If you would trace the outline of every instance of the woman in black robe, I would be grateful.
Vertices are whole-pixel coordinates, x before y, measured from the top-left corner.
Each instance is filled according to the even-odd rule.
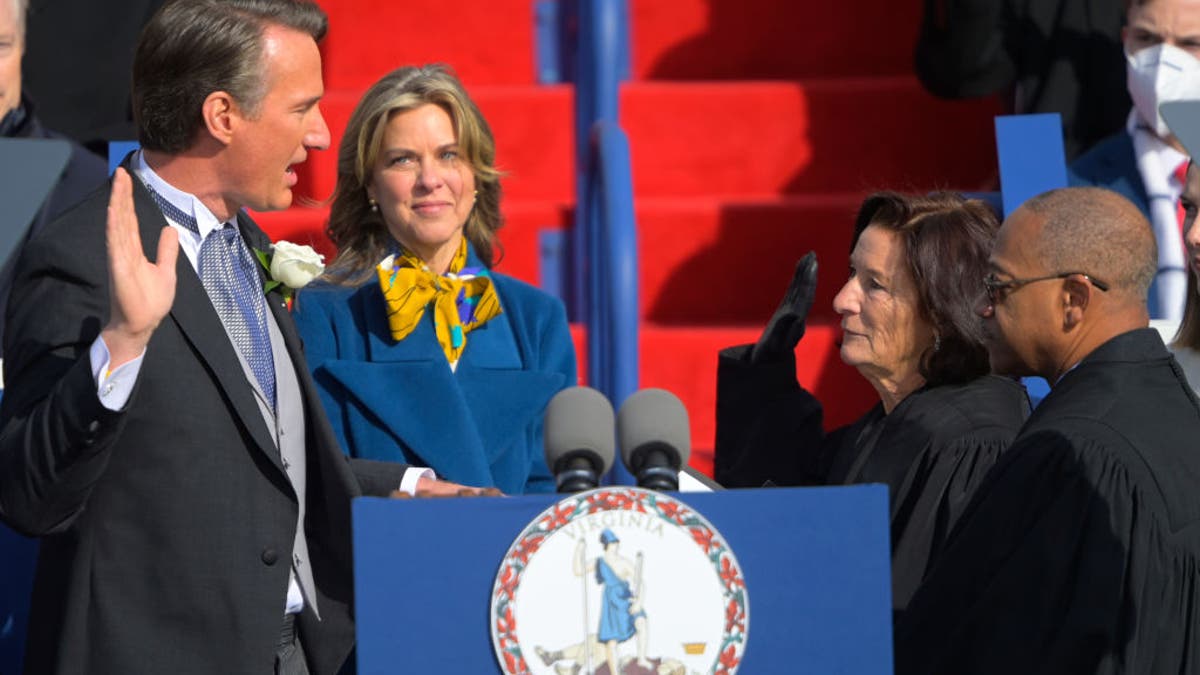
[[[856,219],[848,280],[833,301],[843,330],[840,356],[874,386],[881,402],[855,423],[825,434],[821,402],[797,383],[794,350],[804,331],[815,288],[816,260],[811,252],[800,261],[783,301],[756,344],[723,349],[719,360],[715,479],[726,487],[759,487],[769,482],[780,485],[888,484],[890,496],[894,608],[902,611],[924,575],[925,570],[985,473],[1012,441],[1029,412],[1028,398],[1017,381],[992,375],[975,305],[982,296],[987,259],[999,223],[987,205],[946,192],[922,197],[878,192],[865,200]]]

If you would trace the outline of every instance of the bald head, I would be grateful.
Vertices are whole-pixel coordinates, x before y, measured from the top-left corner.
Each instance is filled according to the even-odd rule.
[[[1078,187],[1052,190],[1025,201],[1021,208],[1039,216],[1042,224],[1036,247],[1045,269],[1060,271],[1082,271],[1109,284],[1111,295],[1143,303],[1157,270],[1157,246],[1151,226],[1139,209],[1119,194],[1102,188]]]

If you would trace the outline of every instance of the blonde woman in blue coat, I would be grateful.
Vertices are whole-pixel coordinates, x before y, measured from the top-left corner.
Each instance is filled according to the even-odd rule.
[[[494,486],[509,494],[554,490],[554,480],[542,457],[542,414],[552,395],[576,382],[575,356],[562,303],[530,285],[491,271],[495,233],[501,223],[499,175],[494,165],[495,145],[487,124],[456,78],[440,66],[400,68],[371,86],[352,114],[339,149],[337,181],[327,233],[340,252],[323,277],[298,295],[294,310],[308,362],[344,451],[353,456],[429,466],[441,477],[465,485]]]

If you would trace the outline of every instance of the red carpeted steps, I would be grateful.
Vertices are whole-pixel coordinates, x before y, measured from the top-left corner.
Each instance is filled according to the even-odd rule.
[[[833,77],[910,73],[912,47],[917,31],[921,3],[886,0],[858,0],[854,2],[799,2],[795,0],[631,0],[632,46],[632,69],[636,80],[740,80],[752,78],[786,80],[812,76]]]
[[[317,0],[329,16],[330,28],[323,46],[326,86],[331,89],[363,90],[391,69],[404,65],[440,62],[452,65],[469,89],[481,85],[501,84],[533,85],[535,81],[534,3],[529,0],[461,0],[452,5],[440,0]]]
[[[881,185],[926,189],[940,185],[979,187],[989,176],[994,152],[991,121],[982,107],[937,101],[923,91],[912,75],[873,78],[809,79],[792,81],[698,82],[631,82],[622,89],[621,122],[631,139],[635,199],[689,195],[726,198],[786,194],[819,194],[873,189]]]
[[[821,263],[814,317],[835,325],[831,299],[845,279],[851,229],[858,204],[867,192],[881,188],[922,191],[942,187],[977,189],[987,184],[994,161],[989,105],[964,106],[936,101],[921,91],[911,76],[786,82],[630,83],[623,91],[622,120],[630,136],[639,229],[643,322],[642,386],[660,386],[680,394],[691,412],[696,466],[708,469],[714,430],[716,350],[740,341],[752,341],[775,307],[790,278],[795,260],[808,250],[816,250]],[[874,394],[857,373],[841,364],[832,338],[805,337],[798,352],[801,380],[826,402],[828,426],[853,419],[874,402]]]
[[[717,353],[721,347],[754,340],[782,294],[798,256],[813,248],[822,262],[813,323],[798,352],[798,376],[826,402],[829,427],[852,420],[876,400],[870,386],[837,358],[838,319],[831,309],[832,297],[845,279],[850,229],[860,199],[872,189],[976,189],[989,186],[995,164],[991,120],[994,103],[942,103],[923,92],[909,71],[919,6],[876,0],[848,3],[798,3],[785,0],[630,0],[632,80],[621,87],[621,122],[629,135],[640,249],[641,385],[667,388],[682,397],[692,417],[693,466],[710,470]],[[571,226],[575,182],[572,87],[535,85],[534,5],[528,0],[462,1],[448,19],[444,3],[427,0],[321,0],[332,21],[324,49],[327,96],[322,105],[336,142],[358,97],[375,79],[399,65],[444,62],[455,67],[494,129],[499,164],[505,171],[503,258],[497,269],[539,284],[541,231]],[[261,218],[273,236],[314,243],[331,254],[321,232],[325,209],[298,207]],[[316,153],[300,171],[299,193],[319,201],[330,196],[335,178],[335,151]],[[572,328],[582,361],[585,332],[577,325]]]

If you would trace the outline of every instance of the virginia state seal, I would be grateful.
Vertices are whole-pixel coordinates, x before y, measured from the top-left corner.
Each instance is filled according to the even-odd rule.
[[[736,673],[747,643],[749,616],[748,589],[735,555],[722,537],[704,517],[673,496],[633,487],[613,486],[570,495],[539,514],[517,538],[502,561],[491,595],[491,630],[494,649],[503,672],[509,675],[687,675],[697,673],[725,675]]]

